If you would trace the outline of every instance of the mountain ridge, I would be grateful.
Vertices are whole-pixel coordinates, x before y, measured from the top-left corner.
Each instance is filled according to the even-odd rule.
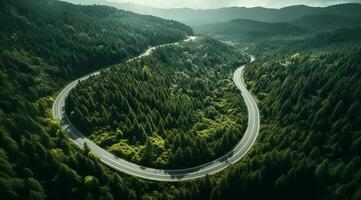
[[[246,40],[256,41],[261,39],[272,38],[284,39],[284,37],[297,37],[306,34],[314,34],[348,28],[361,26],[361,21],[359,17],[356,18],[336,15],[322,14],[316,15],[308,15],[292,21],[275,23],[264,22],[246,19],[235,19],[225,22],[209,24],[198,26],[194,26],[193,28],[196,33],[227,38],[229,39]]]
[[[303,5],[297,5],[285,7],[279,9],[259,7],[227,7],[215,9],[202,9],[180,8],[164,9],[145,6],[129,3],[122,3],[100,0],[65,0],[68,2],[83,4],[99,4],[111,6],[118,8],[123,9],[142,14],[158,16],[163,18],[176,20],[189,25],[194,26],[212,23],[225,22],[234,19],[241,18],[267,22],[282,22],[295,20],[306,15],[319,14],[331,14],[352,17],[361,17],[361,4],[357,3],[351,3],[339,4],[326,7],[314,7]]]

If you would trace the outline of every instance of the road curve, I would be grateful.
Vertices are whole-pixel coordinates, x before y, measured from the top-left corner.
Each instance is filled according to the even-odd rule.
[[[195,179],[219,172],[240,160],[248,151],[253,145],[258,135],[260,122],[259,111],[256,102],[250,93],[246,88],[243,78],[243,72],[244,66],[242,66],[233,73],[233,80],[240,91],[245,101],[248,111],[248,126],[244,135],[239,143],[229,152],[225,155],[215,160],[205,164],[190,168],[173,170],[155,169],[141,166],[130,162],[120,158],[103,149],[87,138],[73,126],[66,114],[65,109],[65,100],[70,91],[77,85],[80,80],[84,80],[91,76],[99,74],[100,70],[84,76],[68,84],[59,94],[54,102],[52,110],[54,118],[60,120],[61,124],[62,130],[68,133],[71,140],[82,149],[86,143],[89,148],[102,162],[110,167],[127,174],[150,180],[169,182],[175,182]],[[172,43],[150,48],[141,55],[129,60],[128,62],[150,54],[156,48],[168,45],[175,45],[179,43]],[[187,37],[189,38],[183,41],[190,41],[195,39],[195,37]],[[255,59],[251,56],[251,62]]]

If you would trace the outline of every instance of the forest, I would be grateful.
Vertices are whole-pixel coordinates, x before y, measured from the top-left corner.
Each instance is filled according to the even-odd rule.
[[[252,152],[249,156],[249,160],[236,166],[224,177],[214,191],[214,199],[228,199],[234,196],[252,196],[252,198],[261,199],[271,196],[278,197],[291,196],[295,199],[359,199],[361,195],[361,160],[359,153],[361,146],[361,75],[360,60],[361,50],[360,46],[353,43],[348,43],[342,48],[335,46],[320,51],[289,54],[283,54],[267,56],[248,66],[246,72],[247,81],[260,101],[263,125],[257,147]],[[246,182],[248,184],[240,186],[242,182]]]
[[[83,81],[74,92],[72,99],[86,103],[87,99],[77,96],[81,92],[94,96],[86,86],[97,87],[107,99],[97,99],[97,103],[122,98],[117,103],[128,103],[129,112],[134,111],[125,121],[132,129],[138,120],[139,127],[144,129],[143,141],[134,144],[125,134],[128,130],[119,129],[121,142],[129,142],[130,147],[140,150],[150,144],[152,149],[162,137],[165,142],[167,135],[179,135],[181,141],[191,133],[200,133],[202,129],[213,135],[212,125],[239,120],[234,126],[244,126],[245,112],[242,99],[230,80],[233,69],[248,60],[237,46],[229,47],[212,39],[206,39],[185,45],[156,50],[152,56],[130,63],[123,62],[142,52],[149,46],[181,40],[192,33],[192,29],[174,21],[136,14],[103,6],[78,6],[54,0],[0,0],[0,199],[104,199],[175,200],[198,199],[202,200],[247,199],[361,199],[361,159],[359,154],[361,147],[361,81],[361,67],[360,28],[348,27],[310,35],[306,37],[256,43],[243,43],[239,46],[249,46],[248,52],[256,56],[256,61],[246,67],[245,80],[257,100],[261,116],[261,129],[255,145],[241,161],[222,172],[196,180],[176,183],[164,183],[144,180],[123,174],[104,165],[92,153],[79,149],[60,128],[60,123],[52,118],[51,107],[55,97],[66,83],[94,70],[113,65],[111,72],[115,74],[130,73],[129,77],[117,77],[108,72],[92,78],[98,85]],[[89,128],[89,136],[106,146],[113,144],[111,134],[117,133],[117,129],[123,121],[120,108],[104,107],[115,113],[105,113],[106,121],[100,120]],[[175,108],[168,119],[175,121],[188,120],[180,116],[187,111],[197,119],[187,126],[166,127],[165,122],[169,114],[159,113],[159,119],[163,120],[164,135],[160,136],[161,124],[154,123],[153,117],[156,106],[160,106],[165,110]],[[134,89],[128,92],[145,93],[159,86],[160,91],[151,93],[148,99],[138,98],[138,105],[132,105],[126,96],[112,94],[106,91],[106,87],[129,94],[117,84]],[[167,157],[163,166],[174,167],[190,164],[183,162],[175,162]],[[178,99],[185,99],[190,105],[183,108],[177,103]],[[154,104],[155,98],[162,95],[165,105]],[[209,150],[214,152],[221,141],[214,141]],[[139,163],[156,166],[162,163],[148,163],[140,158]],[[161,151],[176,153],[178,149],[169,148]],[[98,77],[106,77],[113,82],[100,81]],[[202,126],[195,126],[200,115]],[[90,112],[101,112],[83,106]],[[193,92],[198,87],[204,88],[199,92]],[[81,105],[78,113],[84,112]],[[147,132],[147,123],[152,130]],[[179,144],[181,150],[186,144]],[[152,120],[153,124],[143,122]],[[155,150],[154,158],[159,156]],[[169,138],[169,143],[175,142]]]
[[[320,13],[311,15],[304,11],[298,11],[299,13],[303,13],[304,16],[291,20],[286,18],[285,21],[279,22],[269,22],[246,19],[241,18],[223,22],[198,26],[193,27],[196,34],[202,34],[219,38],[223,40],[229,40],[249,46],[254,44],[281,43],[289,42],[293,44],[299,41],[304,41],[314,37],[317,35],[321,35],[326,36],[326,39],[334,39],[334,41],[341,41],[335,38],[340,36],[347,37],[347,34],[342,34],[342,29],[352,29],[354,31],[361,28],[361,18],[358,16],[346,15],[342,12],[331,14],[324,14]],[[319,37],[320,41],[312,40],[318,43],[325,44],[324,39]],[[350,30],[344,30],[347,32],[352,33]],[[355,35],[350,34],[351,37]],[[281,46],[279,49],[283,49]],[[356,11],[357,7],[354,8]]]
[[[103,165],[95,158],[81,151],[70,142],[67,135],[60,130],[59,122],[53,120],[51,113],[51,107],[55,96],[65,83],[79,76],[97,68],[124,60],[143,52],[148,46],[181,40],[188,34],[191,34],[191,29],[184,25],[154,17],[137,15],[132,13],[101,6],[77,6],[54,0],[18,0],[10,1],[0,0],[0,124],[0,199],[135,199],[140,198],[144,192],[143,188],[147,189],[143,182],[136,179],[113,171]],[[92,36],[84,40],[78,40],[77,37]],[[101,51],[95,47],[107,48],[109,51]],[[115,15],[124,15],[123,20]],[[107,31],[100,33],[98,29]],[[105,63],[94,62],[103,60]],[[108,17],[103,15],[111,13]],[[119,53],[127,51],[124,55]],[[113,47],[115,51],[110,51]]]
[[[257,56],[257,60],[246,67],[246,82],[257,99],[261,115],[261,126],[260,135],[255,146],[246,157],[221,175],[213,177],[197,186],[201,187],[188,192],[191,185],[185,185],[176,192],[172,193],[177,199],[195,199],[201,197],[205,199],[232,199],[239,197],[254,199],[290,199],[351,199],[356,200],[361,198],[361,159],[359,154],[361,146],[361,49],[357,42],[361,37],[350,39],[355,29],[344,29],[322,35],[336,35],[340,37],[326,37],[320,41],[320,36],[309,37],[308,40],[285,41],[275,47],[273,42],[262,43],[253,50]],[[266,47],[273,50],[265,52],[259,51]]]
[[[69,95],[66,102],[68,116],[72,122],[79,130],[101,146],[118,156],[143,165],[159,168],[181,168],[194,166],[214,160],[232,149],[242,136],[247,124],[247,116],[246,109],[239,91],[231,79],[234,70],[250,59],[239,49],[209,38],[205,38],[175,46],[161,47],[149,56],[138,60],[117,65],[95,77],[92,77],[81,82]]]
[[[118,63],[126,59],[139,54],[150,46],[177,41],[193,33],[191,28],[177,22],[164,20],[153,16],[142,16],[126,11],[104,6],[78,6],[56,0],[16,0],[12,1],[0,0],[0,38],[1,44],[4,49],[21,51],[21,50],[46,60],[48,64],[55,65],[59,68],[55,73],[55,77],[61,77],[65,79],[78,77],[81,73],[90,72],[102,67]]]

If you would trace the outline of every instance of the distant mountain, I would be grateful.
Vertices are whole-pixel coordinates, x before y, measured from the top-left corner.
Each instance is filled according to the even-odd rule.
[[[245,40],[264,39],[274,37],[278,37],[295,36],[307,33],[309,32],[307,28],[305,28],[295,25],[287,23],[275,23],[261,22],[252,20],[244,19],[236,19],[227,22],[221,23],[217,23],[199,26],[194,27],[194,31],[197,33],[213,35],[214,36],[220,36]]]
[[[290,22],[291,24],[307,28],[318,31],[333,30],[340,28],[354,27],[361,26],[361,18],[355,18],[342,16],[334,15],[311,15],[309,16],[305,16],[299,19]]]
[[[147,14],[157,16],[168,19],[172,19],[194,26],[213,23],[225,22],[234,19],[249,19],[259,21],[276,23],[277,22],[283,22],[295,20],[308,15],[318,15],[322,14],[335,15],[350,17],[361,17],[361,4],[354,3],[346,4],[342,4],[326,7],[312,7],[300,5],[287,7],[279,9],[274,9],[259,7],[250,8],[242,7],[232,7],[216,9],[192,9],[188,8],[170,9],[162,9],[144,6],[128,3],[113,2],[112,0],[66,0],[66,1],[75,3],[86,4],[98,4],[107,5],[143,14]]]
[[[361,27],[361,18],[356,18],[334,15],[329,15],[313,15],[305,16],[293,21],[278,23],[273,23],[254,21],[255,20],[239,19],[231,20],[227,22],[209,24],[193,27],[194,31],[199,34],[203,34],[222,37],[227,39],[246,40],[255,40],[275,38],[278,39],[288,37],[300,36],[313,33],[314,34],[328,31],[332,31],[343,28],[352,28]]]

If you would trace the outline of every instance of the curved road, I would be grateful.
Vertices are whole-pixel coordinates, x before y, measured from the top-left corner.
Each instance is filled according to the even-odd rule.
[[[233,73],[233,80],[241,92],[246,104],[248,111],[248,126],[244,135],[239,143],[227,154],[211,162],[191,168],[172,170],[157,169],[145,167],[129,162],[110,153],[103,149],[87,138],[73,126],[65,112],[65,100],[71,89],[75,87],[80,80],[84,80],[91,76],[99,74],[100,70],[82,77],[68,84],[59,94],[54,102],[52,110],[54,118],[60,120],[62,124],[62,130],[68,133],[71,140],[81,148],[83,148],[85,143],[86,143],[90,150],[105,164],[121,172],[146,179],[158,181],[173,182],[189,180],[206,176],[208,174],[213,174],[223,170],[224,169],[240,160],[245,155],[255,142],[259,131],[260,120],[258,107],[254,99],[250,93],[246,88],[243,78],[243,72],[244,66],[242,66]],[[178,43],[173,43],[149,48],[146,52],[139,56],[129,60],[128,62],[150,54],[156,48],[168,45],[177,45]],[[188,37],[185,42],[196,39],[196,37]],[[251,62],[255,60],[251,57]]]

